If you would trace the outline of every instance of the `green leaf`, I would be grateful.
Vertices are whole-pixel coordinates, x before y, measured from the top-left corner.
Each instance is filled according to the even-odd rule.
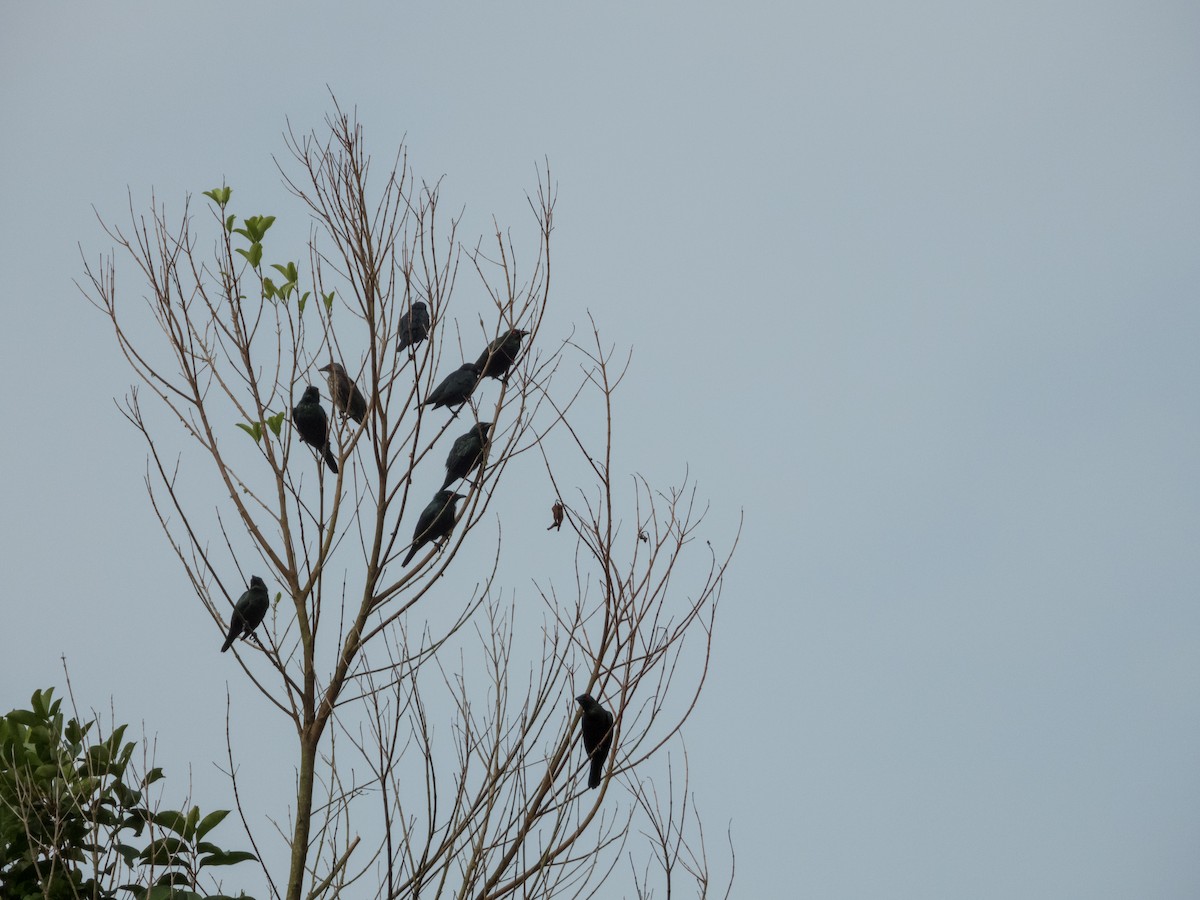
[[[307,301],[311,294],[312,293],[306,291],[301,297],[298,302],[298,312],[302,314],[306,305]]]
[[[233,189],[227,186],[222,187],[203,192],[208,197],[218,204],[222,209],[228,203]]]
[[[244,229],[238,229],[236,232],[243,235],[253,242],[261,242],[266,232],[271,226],[275,220],[275,216],[253,216],[243,220]]]
[[[188,811],[187,818],[187,822],[184,835],[186,840],[191,841],[195,839],[195,830],[200,819],[200,808],[194,806]]]
[[[266,423],[273,433],[277,438],[280,436],[281,428],[285,413],[282,411],[269,417]]]
[[[49,702],[52,696],[53,689],[52,688],[45,691],[37,690],[31,695],[31,705],[34,712],[38,715],[44,718],[48,718],[50,713]]]
[[[152,842],[138,854],[141,860],[140,865],[149,865],[168,866],[174,864],[174,858],[187,852],[187,845],[178,837],[163,837]]]
[[[236,217],[234,214],[230,214],[227,218],[225,222],[225,227],[227,232],[232,233],[233,231],[233,227]]]
[[[13,721],[30,727],[34,727],[42,723],[43,718],[31,711],[27,710],[13,710],[8,714],[8,718]]]
[[[164,810],[156,813],[152,814],[151,819],[154,823],[168,829],[178,835],[185,836],[187,825],[187,818],[181,811]]]
[[[242,862],[256,860],[257,858],[254,854],[246,851],[221,851],[202,858],[199,863],[199,867],[210,866],[224,866],[237,864]]]
[[[261,440],[262,434],[262,424],[258,422],[248,424],[242,423],[236,423],[238,427],[245,431],[248,434],[257,442]]]
[[[286,267],[279,264],[272,264],[272,267],[279,272],[286,282],[294,282],[298,280],[298,271],[295,263],[289,262]]]
[[[277,289],[272,281],[269,277],[263,277],[263,294],[265,298],[269,299],[275,296],[277,292]]]
[[[142,900],[194,900],[202,900],[201,895],[187,890],[181,890],[171,883],[164,884],[160,883],[147,891]]]
[[[322,293],[322,297],[327,313],[331,313],[335,296],[335,292],[331,292],[327,294]]]

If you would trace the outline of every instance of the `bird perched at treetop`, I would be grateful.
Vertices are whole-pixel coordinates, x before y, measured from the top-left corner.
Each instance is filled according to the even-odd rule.
[[[421,547],[430,542],[439,542],[450,535],[455,523],[456,503],[465,496],[444,489],[437,492],[432,500],[421,513],[418,519],[411,548],[401,565],[406,567]]]
[[[305,390],[299,403],[293,408],[292,419],[301,440],[313,447],[323,455],[326,464],[335,475],[338,471],[336,459],[330,451],[328,422],[326,414],[320,403],[320,395],[317,387],[309,385]]]
[[[480,379],[479,368],[476,363],[467,363],[444,378],[420,405],[425,406],[432,404],[434,408],[455,406],[460,407],[467,402]],[[452,414],[457,415],[457,410]]]
[[[327,372],[329,392],[333,406],[345,416],[349,416],[358,424],[362,424],[366,414],[367,404],[361,392],[340,363],[333,362],[321,368],[317,371]]]
[[[519,329],[511,329],[492,341],[480,356],[476,364],[480,370],[480,378],[487,376],[501,379],[506,383],[509,370],[515,362],[521,348],[522,338],[531,332]]]
[[[595,788],[600,784],[604,766],[607,761],[612,743],[613,716],[588,694],[584,693],[576,698],[582,709],[581,729],[584,748],[590,760],[589,789]]]
[[[269,597],[265,583],[259,576],[252,576],[248,590],[243,593],[235,605],[226,639],[220,651],[225,653],[239,636],[248,637],[262,622],[269,608]]]
[[[401,316],[398,331],[398,351],[413,346],[427,338],[430,325],[430,318],[426,304],[420,300],[412,304],[411,309]]]
[[[489,432],[492,423],[480,422],[469,431],[455,440],[446,461],[447,474],[442,489],[447,488],[453,481],[466,477],[482,463],[485,453],[490,445]]]
[[[564,507],[561,502],[556,500],[551,509],[552,515],[552,525],[545,530],[552,530],[550,529],[560,530],[564,519]]]

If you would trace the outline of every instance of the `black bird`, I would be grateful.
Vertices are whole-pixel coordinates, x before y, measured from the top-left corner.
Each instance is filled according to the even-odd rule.
[[[427,338],[430,325],[430,318],[426,304],[420,301],[413,303],[411,309],[401,316],[398,332],[398,351],[410,346],[414,346]]]
[[[507,381],[508,373],[521,349],[522,338],[530,332],[519,329],[512,329],[493,340],[480,356],[476,364],[480,370],[480,378],[487,376]]]
[[[427,397],[420,405],[425,406],[432,404],[434,408],[455,406],[460,407],[467,402],[480,379],[479,366],[475,363],[466,363],[446,377]],[[456,409],[453,415],[457,415]]]
[[[269,597],[265,583],[259,576],[251,576],[249,590],[244,592],[237,602],[232,613],[226,639],[220,651],[225,653],[239,636],[248,637],[262,622],[269,608]]]
[[[457,501],[465,496],[444,489],[439,491],[420,514],[414,533],[414,539],[410,550],[401,565],[406,567],[421,547],[430,542],[439,542],[450,534],[454,527]]]
[[[327,416],[320,403],[319,389],[311,385],[306,388],[298,405],[293,408],[292,419],[301,440],[323,453],[325,463],[335,475],[338,471],[336,459],[331,452],[329,446],[329,433]]]
[[[584,747],[591,762],[588,784],[589,789],[595,788],[600,784],[603,770],[608,758],[612,743],[613,715],[586,693],[575,698],[582,708],[581,728]]]
[[[453,481],[466,477],[481,464],[490,443],[488,435],[492,423],[480,422],[469,431],[455,440],[446,461],[447,474],[442,489],[447,488]]]
[[[333,362],[317,371],[328,372],[327,376],[330,396],[333,406],[345,416],[352,418],[357,424],[361,424],[365,418],[367,406],[366,401],[359,389],[340,363]]]

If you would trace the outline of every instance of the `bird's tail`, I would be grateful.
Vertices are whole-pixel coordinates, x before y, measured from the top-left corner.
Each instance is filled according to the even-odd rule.
[[[402,562],[402,567],[406,567],[418,551],[419,547],[415,542]]]
[[[221,648],[221,652],[223,653],[229,650],[231,646],[235,639],[236,635],[232,634],[226,638],[224,643]]]
[[[591,759],[591,766],[588,784],[589,789],[593,789],[599,786],[602,779],[602,772],[606,760],[598,747]]]
[[[324,451],[324,459],[325,463],[332,472],[332,473],[337,474],[338,470],[337,462],[329,447],[326,447]]]

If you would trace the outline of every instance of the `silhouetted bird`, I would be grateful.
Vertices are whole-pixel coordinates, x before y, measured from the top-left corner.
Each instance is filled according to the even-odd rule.
[[[488,436],[491,423],[481,421],[469,431],[456,439],[446,460],[447,475],[442,488],[447,488],[453,481],[466,477],[482,463],[485,452],[490,445],[490,440]]]
[[[328,422],[326,414],[320,403],[320,394],[316,387],[311,385],[306,388],[298,405],[293,408],[292,419],[301,440],[323,454],[326,464],[335,475],[338,471],[336,459],[330,451]]]
[[[401,565],[406,567],[421,547],[430,542],[439,542],[450,534],[454,527],[457,501],[465,496],[444,489],[439,491],[421,513],[414,531],[414,540],[409,552]]]
[[[588,694],[584,694],[575,698],[582,708],[581,728],[584,747],[590,760],[589,789],[595,788],[600,784],[604,766],[608,758],[612,743],[613,716]]]
[[[425,406],[432,404],[434,408],[451,406],[460,407],[467,402],[480,379],[478,364],[466,363],[446,377],[427,397],[420,405]],[[457,415],[456,409],[453,415]]]
[[[398,350],[402,350],[425,340],[428,335],[430,319],[426,304],[420,301],[413,303],[411,309],[401,316],[398,332]]]
[[[367,404],[361,392],[340,363],[332,362],[318,371],[327,372],[329,392],[333,406],[345,416],[352,418],[356,423],[361,424],[366,416]]]
[[[476,364],[480,370],[480,378],[487,376],[503,379],[506,383],[509,370],[515,362],[521,348],[522,338],[530,332],[519,329],[511,329],[491,342],[479,358]]]
[[[552,530],[550,529],[560,530],[564,519],[564,508],[560,501],[556,501],[551,508],[553,521],[551,525],[545,530]]]
[[[226,639],[220,651],[225,653],[239,636],[248,637],[262,622],[269,608],[270,603],[266,585],[259,576],[251,576],[249,590],[244,592],[235,605]]]

